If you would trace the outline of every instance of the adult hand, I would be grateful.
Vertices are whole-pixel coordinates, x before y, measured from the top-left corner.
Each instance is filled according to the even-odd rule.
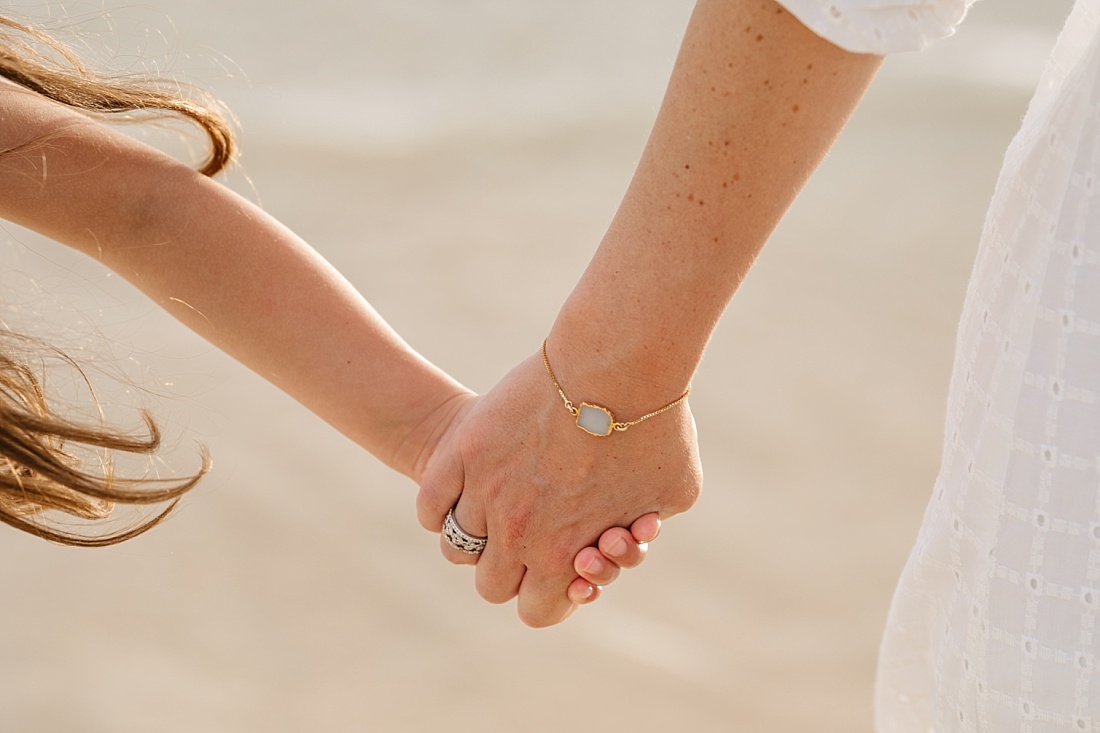
[[[565,409],[543,365],[541,354],[536,353],[516,367],[488,394],[465,401],[429,459],[422,476],[417,502],[418,518],[426,529],[439,532],[448,509],[454,508],[456,521],[466,533],[489,538],[482,555],[466,555],[441,542],[444,557],[457,564],[476,564],[476,587],[482,598],[498,604],[518,596],[518,612],[525,624],[544,627],[561,621],[574,607],[566,589],[595,557],[592,551],[578,552],[595,544],[607,528],[628,527],[635,519],[651,513],[667,518],[692,506],[702,485],[694,422],[686,403],[626,431],[599,438],[582,432]],[[614,531],[604,540],[608,550],[626,537]]]

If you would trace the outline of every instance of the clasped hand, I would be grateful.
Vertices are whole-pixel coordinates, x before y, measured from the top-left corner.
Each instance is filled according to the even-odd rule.
[[[577,428],[547,376],[538,353],[519,364],[485,396],[465,395],[424,466],[417,502],[418,519],[425,528],[438,533],[450,508],[459,526],[469,534],[489,538],[481,555],[464,554],[441,540],[442,553],[453,564],[475,564],[476,591],[487,601],[500,604],[518,596],[518,614],[527,625],[539,627],[559,623],[578,605],[595,599],[599,587],[614,580],[620,567],[633,567],[644,558],[646,543],[656,537],[662,519],[690,508],[699,493],[702,479],[694,421],[686,403],[654,419],[606,437],[594,437]]]

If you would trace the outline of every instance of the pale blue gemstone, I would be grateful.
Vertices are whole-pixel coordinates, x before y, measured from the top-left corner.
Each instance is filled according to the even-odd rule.
[[[612,414],[604,408],[582,403],[576,419],[577,426],[589,433],[599,436],[605,436],[610,434],[612,430]]]

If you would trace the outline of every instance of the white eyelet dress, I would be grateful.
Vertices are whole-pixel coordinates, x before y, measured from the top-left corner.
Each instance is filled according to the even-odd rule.
[[[1100,33],[1100,0],[1078,0],[1060,37],[1019,132],[1008,151],[985,224],[960,323],[949,397],[942,466],[917,541],[896,590],[882,644],[876,688],[876,728],[879,733],[1100,731]],[[918,49],[954,31],[970,3],[966,0],[779,0],[813,31],[851,51],[880,53]]]

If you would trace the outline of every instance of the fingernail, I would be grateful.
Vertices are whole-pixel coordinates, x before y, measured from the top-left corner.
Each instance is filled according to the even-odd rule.
[[[595,591],[594,587],[590,585],[586,585],[580,594],[580,600],[586,600],[592,597]]]
[[[610,540],[607,546],[608,553],[613,556],[624,556],[627,550],[627,544],[624,538],[620,536],[617,536]]]
[[[593,554],[585,565],[586,572],[594,575],[602,572],[605,568],[605,564],[601,557],[594,553]]]

